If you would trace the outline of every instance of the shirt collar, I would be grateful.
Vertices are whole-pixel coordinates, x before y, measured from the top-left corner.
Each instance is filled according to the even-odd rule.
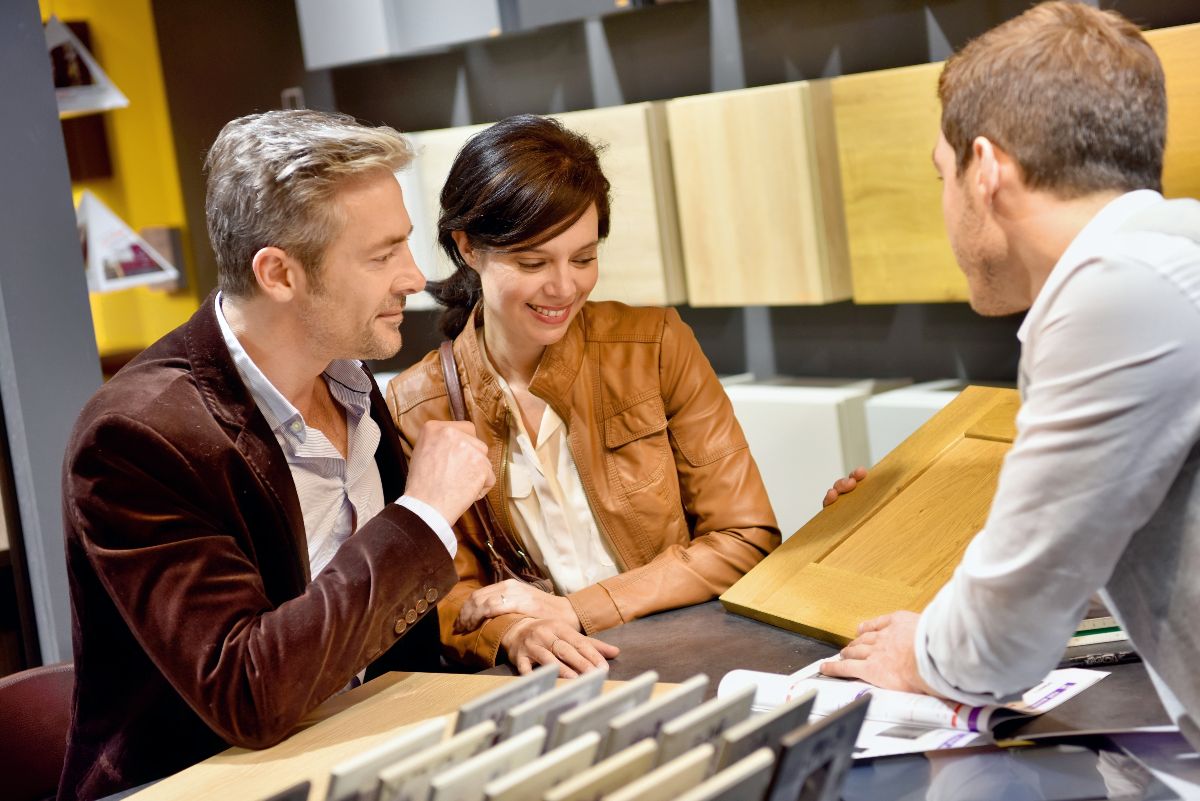
[[[1128,192],[1110,201],[1086,224],[1072,241],[1051,271],[1039,294],[1034,300],[1017,333],[1018,341],[1025,342],[1030,328],[1046,304],[1050,303],[1059,288],[1082,263],[1095,252],[1097,241],[1121,227],[1123,223],[1135,214],[1163,199],[1159,192],[1147,189]]]
[[[279,431],[301,443],[305,441],[306,427],[301,414],[261,371],[237,338],[224,315],[222,307],[222,293],[218,292],[215,299],[215,312],[222,336],[239,374],[273,431]],[[325,376],[345,388],[349,392],[334,392],[334,396],[352,405],[360,413],[368,408],[371,381],[363,369],[361,361],[340,359],[332,361],[324,372]]]

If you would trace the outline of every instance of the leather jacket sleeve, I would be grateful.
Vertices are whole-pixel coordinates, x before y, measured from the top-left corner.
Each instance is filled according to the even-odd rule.
[[[779,544],[781,538],[766,490],[726,394],[693,334],[674,309],[666,309],[660,356],[659,380],[682,504],[692,540],[687,545],[670,545],[647,563],[568,596],[588,634],[662,610],[704,602],[722,593]]]

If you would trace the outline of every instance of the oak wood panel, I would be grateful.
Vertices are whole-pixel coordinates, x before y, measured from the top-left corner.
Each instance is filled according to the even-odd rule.
[[[1168,104],[1167,146],[1164,159],[1163,186],[1164,194],[1169,197],[1200,197],[1200,23],[1146,32],[1146,37],[1159,56],[1165,72]]]
[[[968,300],[967,284],[953,257],[941,215],[941,189],[930,157],[939,132],[940,108],[935,89],[942,62],[921,65],[841,77],[833,80],[833,100],[854,296],[856,303],[886,303],[959,301]]]
[[[833,98],[854,297],[857,303],[887,303],[961,301],[969,299],[966,283],[952,256],[941,215],[940,188],[929,157],[940,126],[940,108],[935,87],[944,62],[839,77],[833,80]],[[1167,79],[1168,129],[1163,178],[1164,194],[1170,197],[1200,197],[1200,23],[1145,32],[1146,37],[1161,58]]]
[[[601,146],[600,163],[611,186],[610,235],[600,250],[599,280],[591,298],[598,300],[617,300],[636,305],[672,305],[687,301],[664,107],[657,101],[549,115]]]
[[[331,698],[307,716],[301,726],[307,727],[275,746],[257,751],[234,747],[167,778],[129,797],[138,801],[187,801],[191,799],[220,799],[224,801],[256,801],[305,780],[311,781],[309,799],[325,799],[331,767],[379,744],[406,727],[437,716],[447,716],[448,734],[453,731],[454,717],[460,704],[515,679],[510,676],[406,673],[389,673],[349,692]],[[674,684],[655,684],[654,694],[674,689]],[[625,683],[609,680],[604,686],[606,692]]]
[[[728,610],[839,645],[850,641],[860,620],[903,608],[922,609],[949,577],[970,540],[985,522],[1001,466],[1015,433],[1013,421],[1019,400],[1016,390],[970,387],[872,468],[870,478],[855,491],[821,512],[720,597]]]
[[[705,306],[816,304],[844,300],[850,297],[849,259],[844,224],[830,81],[799,82],[676,99],[666,104],[690,306]]]

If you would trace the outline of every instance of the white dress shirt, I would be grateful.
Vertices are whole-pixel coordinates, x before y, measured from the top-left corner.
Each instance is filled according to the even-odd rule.
[[[1195,698],[1195,665],[1181,670],[1195,650],[1196,589],[1195,563],[1200,557],[1200,485],[1196,480],[1200,438],[1200,245],[1184,236],[1141,230],[1135,222],[1160,218],[1165,203],[1158,193],[1144,190],[1121,195],[1101,210],[1068,247],[1034,302],[1018,334],[1022,344],[1019,382],[1024,400],[1017,418],[1017,438],[1005,461],[987,523],[967,549],[960,567],[922,614],[915,642],[920,675],[938,693],[970,704],[1010,700],[1053,670],[1095,590],[1108,587],[1106,600],[1147,662],[1168,712],[1178,720],[1181,704],[1156,676],[1156,663],[1183,697]]]
[[[357,360],[334,360],[321,375],[335,400],[345,410],[348,448],[345,458],[320,430],[307,426],[301,414],[269,381],[242,346],[224,316],[218,292],[215,311],[221,331],[239,374],[272,430],[288,462],[304,520],[311,575],[315,577],[330,563],[338,548],[362,523],[372,518],[384,508],[382,485],[375,456],[382,432],[369,413],[371,381]],[[417,514],[438,536],[453,558],[458,547],[448,522],[431,505],[405,495],[396,502]]]
[[[483,339],[483,329],[478,329],[479,347],[488,368],[495,376],[503,392],[510,419],[506,493],[511,518],[515,532],[535,563],[551,578],[559,595],[569,594],[617,575],[620,571],[593,514],[570,450],[566,424],[547,403],[536,432],[527,432],[519,407],[509,385],[490,362]]]

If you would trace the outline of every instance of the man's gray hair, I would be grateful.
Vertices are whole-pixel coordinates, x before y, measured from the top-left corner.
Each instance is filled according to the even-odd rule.
[[[225,125],[206,157],[205,168],[208,175],[206,206],[207,230],[217,260],[219,288],[226,294],[242,297],[252,296],[257,287],[251,264],[254,256],[263,247],[276,246],[298,260],[314,281],[319,281],[318,272],[325,250],[341,230],[342,222],[330,200],[338,189],[357,178],[400,171],[413,160],[413,147],[399,132],[387,126],[373,127],[361,124],[348,115],[307,110],[265,112],[238,118]]]

